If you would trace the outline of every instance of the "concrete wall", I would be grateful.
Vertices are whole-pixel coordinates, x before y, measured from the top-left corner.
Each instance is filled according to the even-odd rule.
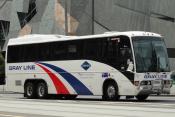
[[[175,52],[175,18],[175,1],[171,0],[65,0],[33,0],[36,12],[31,18],[25,25],[21,26],[19,15],[29,14],[30,8],[30,4],[31,0],[0,0],[0,20],[6,21],[10,22],[9,32],[5,37],[6,41],[5,44],[1,40],[0,43],[3,43],[5,49],[7,43],[9,38],[17,37],[22,35],[39,33],[43,34],[57,34],[80,35],[84,35],[98,33],[102,33],[106,31],[127,31],[136,30],[149,31],[162,34],[165,38],[166,43],[169,49],[171,54]],[[171,55],[170,58],[171,64],[171,68],[175,70],[175,55]],[[22,19],[25,20],[25,18]]]
[[[164,36],[167,47],[170,48],[171,52],[170,58],[171,68],[172,70],[175,69],[175,32],[174,34],[175,28],[175,6],[175,1],[169,0],[103,0],[103,2],[100,0],[95,0],[95,29],[95,33],[100,33],[104,31],[112,30],[121,31],[129,31],[134,30],[149,31],[162,34]]]

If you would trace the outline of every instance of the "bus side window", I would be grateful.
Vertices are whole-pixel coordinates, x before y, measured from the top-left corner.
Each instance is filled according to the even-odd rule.
[[[57,43],[53,44],[53,59],[56,60],[65,60],[65,59],[67,56],[67,44],[63,43],[65,42],[59,42],[61,43]]]
[[[88,39],[84,41],[84,59],[97,60],[101,59],[100,52],[100,47],[99,46],[100,44],[98,40]]]
[[[79,56],[77,45],[76,43],[71,43],[69,44],[68,45],[68,54],[67,59],[71,60],[75,60],[78,59],[78,54]]]
[[[46,43],[44,44],[38,44],[37,47],[39,49],[36,49],[40,51],[38,53],[39,55],[39,59],[38,57],[39,61],[49,61],[51,58],[51,52],[52,54],[51,49],[51,43]]]
[[[112,40],[112,38],[105,38],[107,39],[103,39],[101,42],[101,61],[110,65],[118,69],[118,61],[117,63],[118,59],[118,44],[117,40]]]
[[[23,50],[23,46],[9,46],[9,48],[8,52],[10,52],[8,54],[9,58],[8,56],[9,61],[7,62],[15,63],[19,62],[23,62],[24,60]]]

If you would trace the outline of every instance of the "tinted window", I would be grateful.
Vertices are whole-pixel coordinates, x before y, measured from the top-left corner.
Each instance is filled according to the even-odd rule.
[[[67,42],[55,42],[49,43],[31,44],[27,45],[13,46],[9,46],[8,49],[8,58],[7,62],[11,62],[9,63],[16,62],[29,62],[42,61],[46,61],[63,60],[72,60],[81,59],[83,55],[83,46],[82,42],[78,41],[69,41]]]
[[[8,55],[7,59],[8,57],[7,62],[18,62],[19,60],[20,55],[19,57],[20,50],[20,46],[9,46],[8,49],[8,53],[7,57]]]
[[[99,60],[101,59],[101,41],[98,39],[94,40],[96,39],[90,39],[88,40],[84,40],[84,59]]]
[[[34,44],[15,46],[9,46],[8,49],[8,62],[27,62],[46,61],[67,60],[76,60],[87,59],[102,62],[106,64],[110,65],[118,69],[119,69],[124,66],[126,69],[127,59],[130,57],[131,53],[126,53],[131,49],[130,45],[129,38],[124,36],[118,36],[120,37],[115,37],[92,39],[75,40],[58,42],[42,43],[38,44]]]

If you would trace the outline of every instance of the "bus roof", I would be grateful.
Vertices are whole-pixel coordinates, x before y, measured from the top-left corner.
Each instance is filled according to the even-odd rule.
[[[111,37],[120,36],[122,35],[130,37],[139,36],[150,36],[161,37],[161,35],[154,33],[150,32],[136,31],[130,31],[126,32],[106,32],[103,34],[92,35],[80,36],[73,36],[57,35],[52,34],[54,35],[35,34],[27,35],[15,38],[10,39],[8,43],[8,45],[18,45],[27,44],[42,43],[51,42],[62,41],[71,40],[88,39],[98,38],[107,37]]]

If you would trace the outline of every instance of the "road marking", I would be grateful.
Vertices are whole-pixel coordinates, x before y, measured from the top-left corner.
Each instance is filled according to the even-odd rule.
[[[19,116],[13,115],[1,114],[0,112],[0,116],[9,117],[25,117],[23,116]]]

